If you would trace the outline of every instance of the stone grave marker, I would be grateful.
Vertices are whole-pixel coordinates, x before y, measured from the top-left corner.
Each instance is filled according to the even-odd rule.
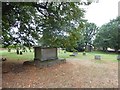
[[[120,55],[118,55],[117,58],[117,60],[120,60]]]
[[[38,60],[42,61],[49,60],[53,60],[58,59],[57,52],[57,48],[51,48],[47,47],[45,48],[41,47],[37,46],[39,47],[34,47],[34,53],[35,51],[34,58],[35,56],[34,60]]]
[[[36,66],[40,68],[52,66],[52,65],[66,63],[66,59],[58,59],[57,50],[57,48],[46,47],[36,46],[34,48],[34,61],[26,61],[22,64],[25,65],[32,65]]]
[[[101,56],[99,55],[95,55],[95,60],[101,60]]]
[[[70,56],[77,56],[78,53],[77,52],[73,52]]]

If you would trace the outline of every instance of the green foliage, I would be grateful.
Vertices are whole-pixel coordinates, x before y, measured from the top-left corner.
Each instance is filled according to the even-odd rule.
[[[33,42],[30,37],[32,36],[34,39],[34,35],[33,37],[32,32],[36,32],[37,31],[33,30],[31,26],[29,25],[32,24],[32,19],[33,21],[32,17],[35,16],[35,11],[34,7],[30,6],[33,4],[31,3],[26,3],[28,2],[24,3],[14,2],[8,2],[10,3],[3,2],[2,5],[3,12],[2,13],[2,28],[3,34],[2,32],[3,37],[3,41],[4,47],[8,46],[12,44],[17,45],[17,44],[26,45],[26,46],[31,44]],[[12,29],[14,28],[12,27],[17,28],[16,30]]]
[[[99,33],[98,33],[94,42],[95,46],[99,48],[102,48],[103,50],[107,50],[107,48],[111,48],[116,50],[114,51],[118,51],[119,48],[120,50],[120,39],[119,41],[120,33],[120,17],[115,18],[117,19],[112,20],[108,23],[104,25],[99,29]]]
[[[2,54],[3,59],[4,57],[11,60],[26,60],[24,61],[29,60],[34,60],[34,53],[32,52],[25,52],[24,54],[24,51],[22,55],[16,54],[16,50],[15,49],[11,49],[11,52],[9,52],[6,50],[4,50],[0,51],[1,56]]]
[[[26,2],[22,3],[18,2],[3,2],[2,8],[4,12],[2,14],[2,22],[3,38],[2,36],[4,46],[8,46],[12,44],[16,45],[19,44],[24,45],[28,47],[32,46],[30,45],[35,45],[35,43],[39,43],[43,46],[59,47],[74,46],[75,46],[77,41],[79,38],[79,33],[81,29],[83,26],[83,21],[82,19],[84,15],[84,11],[77,6],[81,3],[65,2],[55,2],[33,3],[35,2],[31,3]],[[13,30],[13,26],[14,28],[18,28],[17,31]]]
[[[48,6],[52,9],[49,9],[49,12],[53,12],[52,16],[48,16],[47,18],[42,19],[43,23],[42,23],[44,26],[42,28],[43,31],[42,34],[43,35],[40,41],[43,46],[60,47],[65,47],[69,46],[72,47],[76,45],[76,42],[79,38],[79,32],[83,26],[83,19],[82,21],[83,14],[83,10],[79,9],[79,6],[78,8],[77,3],[72,3],[72,2],[70,3],[52,3],[52,6]]]
[[[83,30],[80,31],[81,37],[79,41],[78,45],[82,47],[86,47],[87,45],[92,46],[93,45],[93,41],[98,31],[98,27],[93,23],[86,22],[84,27]]]

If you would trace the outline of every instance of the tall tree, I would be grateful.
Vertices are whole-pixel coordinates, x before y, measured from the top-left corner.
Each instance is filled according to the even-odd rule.
[[[108,23],[104,25],[100,28],[99,33],[98,33],[94,42],[96,46],[96,47],[101,48],[103,48],[104,51],[106,51],[108,47],[109,48],[115,49],[116,53],[120,48],[120,39],[119,41],[120,33],[120,17],[116,17],[118,18],[112,20]]]
[[[83,30],[80,31],[81,35],[81,38],[79,42],[80,46],[83,45],[81,46],[85,47],[86,50],[88,46],[89,49],[92,45],[93,47],[93,40],[94,40],[96,35],[98,31],[98,27],[95,25],[97,24],[86,22],[84,27]],[[90,49],[90,51],[91,51],[91,50]]]
[[[34,8],[31,5],[33,4],[29,3],[21,3],[17,2],[9,3],[4,3],[3,1],[2,6],[2,28],[3,34],[2,32],[4,42],[3,40],[3,42],[4,46],[8,46],[12,44],[20,44],[27,45],[27,46],[31,44],[32,44],[33,41],[31,37],[30,39],[31,35],[33,38],[35,35],[33,37],[32,33],[35,33],[35,28],[34,30],[32,26],[31,26],[34,22],[33,23],[33,18],[31,17],[35,17],[35,12],[36,12]]]
[[[64,2],[58,2],[60,3],[54,2],[46,2],[42,3],[34,2],[33,3],[29,2],[30,3],[26,2],[21,3],[19,2],[3,2],[2,5],[2,23],[3,37],[2,37],[4,41],[3,44],[6,46],[13,44],[18,44],[18,43],[26,46],[30,46],[34,44],[39,41],[40,41],[41,44],[45,46],[61,46],[74,45],[78,38],[77,32],[83,27],[83,22],[82,18],[84,15],[84,11],[81,9],[80,9],[78,5],[82,3]],[[86,3],[89,4],[91,3]],[[69,44],[72,43],[74,44]]]

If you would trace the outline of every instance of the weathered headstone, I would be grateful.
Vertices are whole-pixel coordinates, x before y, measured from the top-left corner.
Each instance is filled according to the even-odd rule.
[[[49,47],[44,48],[37,46],[39,47],[34,47],[35,53],[34,57],[35,56],[34,60],[38,60],[42,61],[49,60],[53,60],[58,59],[57,52],[57,48],[47,48]]]
[[[93,48],[91,45],[87,45],[86,47],[86,51],[89,52],[90,52],[94,49]]]
[[[95,60],[101,60],[101,56],[99,55],[95,55]]]
[[[64,59],[58,59],[57,52],[57,48],[42,47],[39,46],[35,47],[34,48],[34,58],[35,56],[34,61],[34,65],[41,68],[46,67],[47,67],[57,64],[65,63],[67,61]]]
[[[118,55],[117,58],[117,60],[120,60],[120,55]]]
[[[74,53],[69,56],[75,56],[79,53],[76,52],[72,52]]]

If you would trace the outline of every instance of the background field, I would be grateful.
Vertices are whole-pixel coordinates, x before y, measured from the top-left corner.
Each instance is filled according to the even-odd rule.
[[[101,61],[98,60],[97,62],[118,62],[117,58],[117,54],[113,53],[108,53],[110,52],[106,53],[101,51],[98,51],[86,52],[86,56],[83,55],[83,52],[78,52],[78,55],[74,57],[75,56],[69,56],[73,53],[71,52],[66,52],[66,54],[64,50],[58,50],[58,57],[61,58],[67,58],[65,59],[70,58],[72,58],[70,59],[75,58],[81,60],[94,60],[94,56],[96,55],[100,55],[101,57]],[[6,50],[0,50],[0,55],[3,55],[1,56],[11,60],[33,60],[34,58],[34,50],[31,51],[33,52],[31,52],[27,51],[29,52],[24,52],[23,55],[18,55],[16,54],[16,50],[11,50],[13,51],[9,52]]]

